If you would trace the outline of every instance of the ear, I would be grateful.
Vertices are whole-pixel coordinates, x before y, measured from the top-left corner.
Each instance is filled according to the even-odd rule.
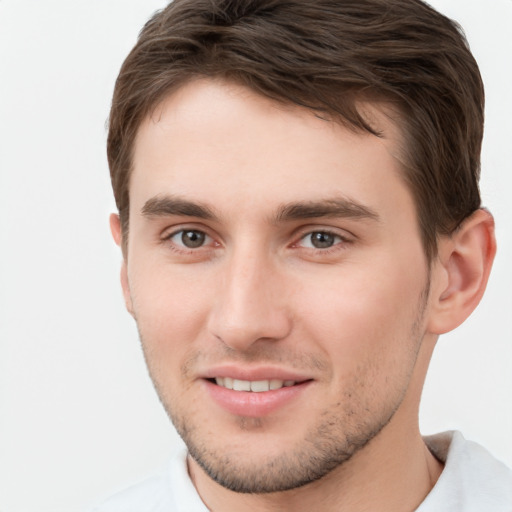
[[[127,273],[127,264],[125,252],[123,250],[123,260],[121,268],[120,277],[121,284],[126,307],[129,313],[133,316],[133,308]],[[111,214],[109,219],[111,232],[115,242],[122,250],[123,248],[122,229],[120,219],[118,214]]]
[[[433,270],[431,294],[431,310],[427,330],[435,334],[442,334],[452,330],[462,323],[472,312],[481,300],[486,287],[496,251],[496,244],[494,230],[494,219],[488,211],[479,209],[466,219],[460,227],[450,236],[441,238],[439,242],[439,253],[437,261],[433,265]]]

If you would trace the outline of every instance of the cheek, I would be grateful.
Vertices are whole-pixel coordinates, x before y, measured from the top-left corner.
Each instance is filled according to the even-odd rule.
[[[421,305],[424,286],[423,274],[425,270],[419,268],[416,274],[405,276],[396,265],[383,265],[380,270],[370,273],[367,268],[362,272],[352,267],[351,271],[334,273],[329,279],[312,281],[308,286],[309,294],[303,295],[302,314],[298,315],[304,328],[333,362],[333,367],[339,370],[340,375],[352,374],[354,369],[362,366],[385,367],[407,362],[415,352],[418,340],[413,339]]]
[[[204,303],[206,298],[202,291],[203,287],[178,273],[164,272],[145,272],[132,281],[132,297],[135,316],[145,359],[151,378],[168,413],[173,417],[175,407],[179,408],[190,382],[183,378],[183,362],[191,359],[198,350],[198,343],[202,336],[206,316]],[[194,406],[187,402],[187,408],[192,411]],[[175,404],[171,409],[170,404]]]
[[[131,293],[136,321],[146,350],[150,350],[160,359],[166,359],[166,355],[173,356],[168,359],[177,360],[182,353],[194,347],[194,343],[199,337],[205,324],[211,299],[211,294],[204,280],[199,274],[186,269],[182,271],[177,267],[164,269],[155,265],[147,264],[140,267],[141,271],[135,271],[129,276]]]

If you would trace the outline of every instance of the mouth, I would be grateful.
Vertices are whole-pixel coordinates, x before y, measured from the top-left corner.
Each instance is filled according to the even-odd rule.
[[[251,417],[262,417],[279,411],[298,402],[313,382],[313,379],[300,379],[296,380],[271,378],[265,379],[259,378],[252,380],[237,379],[233,377],[208,377],[203,380],[206,390],[215,403],[227,412],[236,416]]]
[[[251,392],[258,393],[278,390],[284,387],[290,387],[300,383],[299,381],[289,380],[270,379],[268,380],[244,380],[227,377],[215,377],[208,380],[216,385],[229,390]]]

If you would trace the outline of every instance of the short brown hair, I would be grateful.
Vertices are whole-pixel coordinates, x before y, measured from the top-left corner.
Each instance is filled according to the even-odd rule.
[[[150,19],[141,31],[138,41],[122,66],[115,88],[110,116],[107,150],[113,188],[125,239],[128,231],[129,185],[134,141],[140,124],[165,96],[196,77],[215,77],[235,82],[273,99],[313,109],[319,115],[333,118],[353,128],[378,135],[356,108],[361,97],[383,98],[395,105],[400,114],[400,126],[405,142],[403,158],[404,177],[414,197],[426,256],[429,261],[436,255],[438,235],[451,233],[469,215],[480,207],[479,180],[484,98],[483,86],[477,65],[459,26],[420,0],[176,0]]]

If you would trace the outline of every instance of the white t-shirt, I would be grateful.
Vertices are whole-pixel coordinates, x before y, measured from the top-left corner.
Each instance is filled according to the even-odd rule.
[[[465,440],[459,432],[447,432],[423,438],[428,447],[437,458],[445,463],[444,469],[436,484],[416,512],[512,512],[512,471],[492,456],[481,446],[473,442]],[[209,512],[196,491],[187,473],[186,450],[183,448],[174,456],[166,469],[139,483],[117,494],[91,510],[91,512]]]

